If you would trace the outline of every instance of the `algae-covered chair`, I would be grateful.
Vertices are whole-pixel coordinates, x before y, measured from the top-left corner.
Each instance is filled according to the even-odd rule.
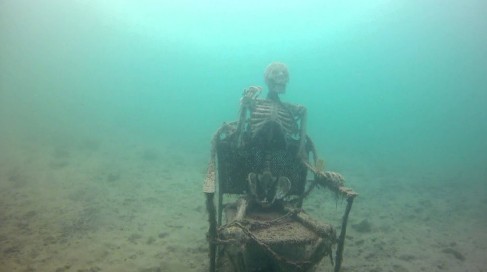
[[[300,106],[281,102],[277,96],[258,99],[261,87],[250,87],[243,93],[239,120],[222,126],[215,134],[212,141],[211,157],[204,185],[210,227],[208,233],[210,265],[210,271],[313,271],[317,265],[325,256],[329,256],[334,265],[334,271],[340,271],[348,216],[356,193],[344,186],[342,176],[334,172],[324,171],[322,161],[317,158],[316,151],[313,143],[306,133],[306,109]],[[303,200],[317,186],[327,187],[348,201],[338,238],[334,226],[312,219],[302,208]],[[272,85],[267,80],[271,76],[265,76],[271,93]],[[333,259],[332,250],[336,244],[337,250]],[[314,178],[307,179],[310,171]],[[214,199],[217,195],[216,205]]]

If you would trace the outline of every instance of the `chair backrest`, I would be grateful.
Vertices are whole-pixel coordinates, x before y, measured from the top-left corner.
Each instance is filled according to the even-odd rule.
[[[301,196],[304,192],[308,170],[297,155],[299,145],[299,141],[290,138],[286,147],[272,151],[264,150],[257,145],[250,145],[243,148],[237,147],[236,136],[232,135],[223,139],[219,139],[216,144],[219,186],[220,194],[245,194],[248,189],[248,177],[249,173],[261,173],[266,165],[266,159],[270,162],[269,168],[273,176],[277,177],[286,176],[291,182],[291,188],[288,195],[294,195]]]

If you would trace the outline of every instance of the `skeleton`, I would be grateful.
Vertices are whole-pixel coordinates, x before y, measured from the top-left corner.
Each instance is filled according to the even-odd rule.
[[[241,101],[240,116],[237,128],[237,135],[239,135],[238,146],[243,149],[249,146],[258,146],[260,150],[263,150],[264,162],[261,173],[249,173],[248,177],[249,191],[252,198],[258,203],[263,206],[270,206],[277,200],[283,199],[289,191],[291,186],[291,182],[288,177],[283,176],[277,177],[272,174],[271,167],[271,162],[274,150],[286,150],[289,139],[299,140],[300,143],[298,152],[298,156],[303,154],[306,134],[306,107],[286,103],[282,103],[279,98],[279,94],[284,93],[289,79],[287,67],[281,63],[272,63],[267,68],[265,72],[265,80],[269,91],[266,99],[257,99],[263,89],[260,87],[252,86],[244,91]]]

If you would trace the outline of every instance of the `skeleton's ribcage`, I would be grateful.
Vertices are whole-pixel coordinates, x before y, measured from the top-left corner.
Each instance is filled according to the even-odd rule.
[[[261,131],[266,125],[270,123],[277,124],[281,129],[285,136],[292,136],[298,134],[298,125],[289,108],[281,103],[268,100],[256,100],[255,106],[251,113],[250,118],[250,126],[252,137],[261,132]]]

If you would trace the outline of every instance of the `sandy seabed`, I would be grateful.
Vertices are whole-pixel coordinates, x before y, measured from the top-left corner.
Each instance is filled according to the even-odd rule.
[[[132,144],[90,139],[78,142],[61,142],[54,144],[39,144],[14,141],[10,144],[3,144],[0,156],[0,271],[75,271],[79,272],[110,271],[208,271],[208,249],[205,237],[208,225],[203,195],[201,191],[208,153],[192,154],[179,151],[169,146]],[[439,178],[433,173],[411,174],[406,177],[392,173],[376,172],[355,168],[342,171],[349,185],[360,193],[352,209],[346,244],[343,271],[367,271],[371,272],[390,271],[487,271],[487,214],[487,188],[485,181],[468,178],[456,173],[449,179]],[[345,205],[326,192],[315,190],[306,202],[305,210],[319,219],[339,225]],[[331,271],[329,261],[326,257],[319,269]]]

